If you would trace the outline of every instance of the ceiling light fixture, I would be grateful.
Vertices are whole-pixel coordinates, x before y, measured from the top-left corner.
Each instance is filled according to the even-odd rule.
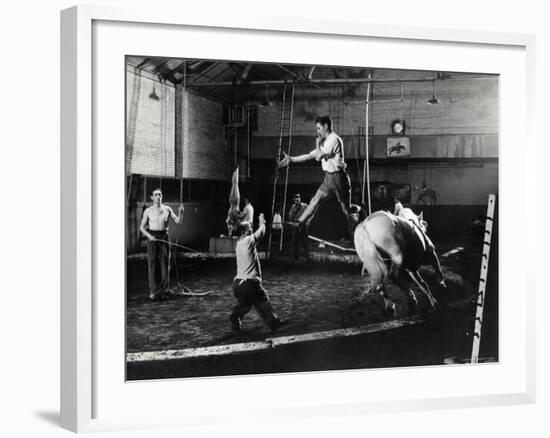
[[[149,95],[148,97],[153,100],[159,101],[160,99],[158,95],[156,93],[155,86],[153,86],[153,90],[152,91]]]
[[[431,105],[439,104],[440,102],[435,93],[435,80],[432,81],[433,85],[433,91],[432,96],[428,101],[427,103]]]

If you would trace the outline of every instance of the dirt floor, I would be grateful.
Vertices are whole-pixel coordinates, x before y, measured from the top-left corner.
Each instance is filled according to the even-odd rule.
[[[243,320],[244,333],[238,336],[230,335],[228,317],[234,304],[231,286],[235,268],[235,260],[204,260],[179,257],[178,270],[181,281],[194,293],[211,292],[209,296],[191,296],[177,297],[161,302],[153,302],[147,299],[147,271],[145,259],[128,261],[127,316],[127,352],[137,352],[200,347],[265,339],[272,336],[253,309]],[[368,278],[360,276],[360,266],[352,264],[311,263],[275,260],[262,262],[264,283],[277,313],[290,324],[278,332],[275,337],[351,327],[387,320],[393,317],[384,311],[382,299],[376,294],[364,294]],[[448,289],[442,289],[435,281],[432,267],[427,267],[421,271],[442,306],[438,312],[431,312],[425,297],[414,288],[419,304],[412,312],[409,307],[410,302],[400,289],[391,283],[386,284],[386,291],[397,307],[397,319],[420,314],[433,318],[446,318],[450,308],[464,316],[452,317],[455,327],[454,334],[467,333],[468,325],[473,323],[472,296],[479,265],[471,251],[464,251],[463,247],[454,242],[438,245],[440,255],[458,247],[456,252],[440,258],[447,277]]]

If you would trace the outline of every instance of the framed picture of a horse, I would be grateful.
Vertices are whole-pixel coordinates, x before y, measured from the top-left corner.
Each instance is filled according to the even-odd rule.
[[[410,137],[387,137],[387,157],[410,157]]]

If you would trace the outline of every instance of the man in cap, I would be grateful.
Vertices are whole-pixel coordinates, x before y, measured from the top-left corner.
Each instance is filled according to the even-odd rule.
[[[292,234],[294,250],[294,256],[297,261],[299,258],[300,246],[304,247],[304,253],[306,260],[309,260],[309,248],[308,243],[309,225],[312,219],[312,217],[306,221],[303,226],[299,228],[293,227],[292,230]],[[297,193],[292,196],[292,205],[288,214],[288,222],[296,222],[306,210],[309,205],[301,201],[301,195]]]

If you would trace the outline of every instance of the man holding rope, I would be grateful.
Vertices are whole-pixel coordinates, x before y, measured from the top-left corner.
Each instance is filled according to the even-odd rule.
[[[159,295],[159,293],[166,291],[169,285],[168,267],[169,263],[168,222],[171,217],[176,224],[180,224],[184,209],[183,205],[180,205],[177,217],[169,206],[162,204],[162,190],[159,188],[153,191],[151,197],[154,204],[145,209],[141,223],[140,230],[148,239],[147,249],[149,292],[149,298],[154,301]]]
[[[315,123],[317,136],[315,149],[306,154],[292,157],[283,152],[284,158],[278,162],[280,168],[286,167],[291,163],[299,163],[311,160],[320,161],[324,175],[323,182],[305,210],[296,222],[288,224],[301,230],[306,222],[310,221],[315,215],[320,204],[329,199],[334,194],[347,220],[348,226],[348,232],[353,242],[353,231],[357,223],[356,214],[352,214],[351,199],[351,184],[349,176],[346,171],[346,165],[344,158],[343,141],[337,134],[332,131],[332,121],[327,115],[316,118]]]

